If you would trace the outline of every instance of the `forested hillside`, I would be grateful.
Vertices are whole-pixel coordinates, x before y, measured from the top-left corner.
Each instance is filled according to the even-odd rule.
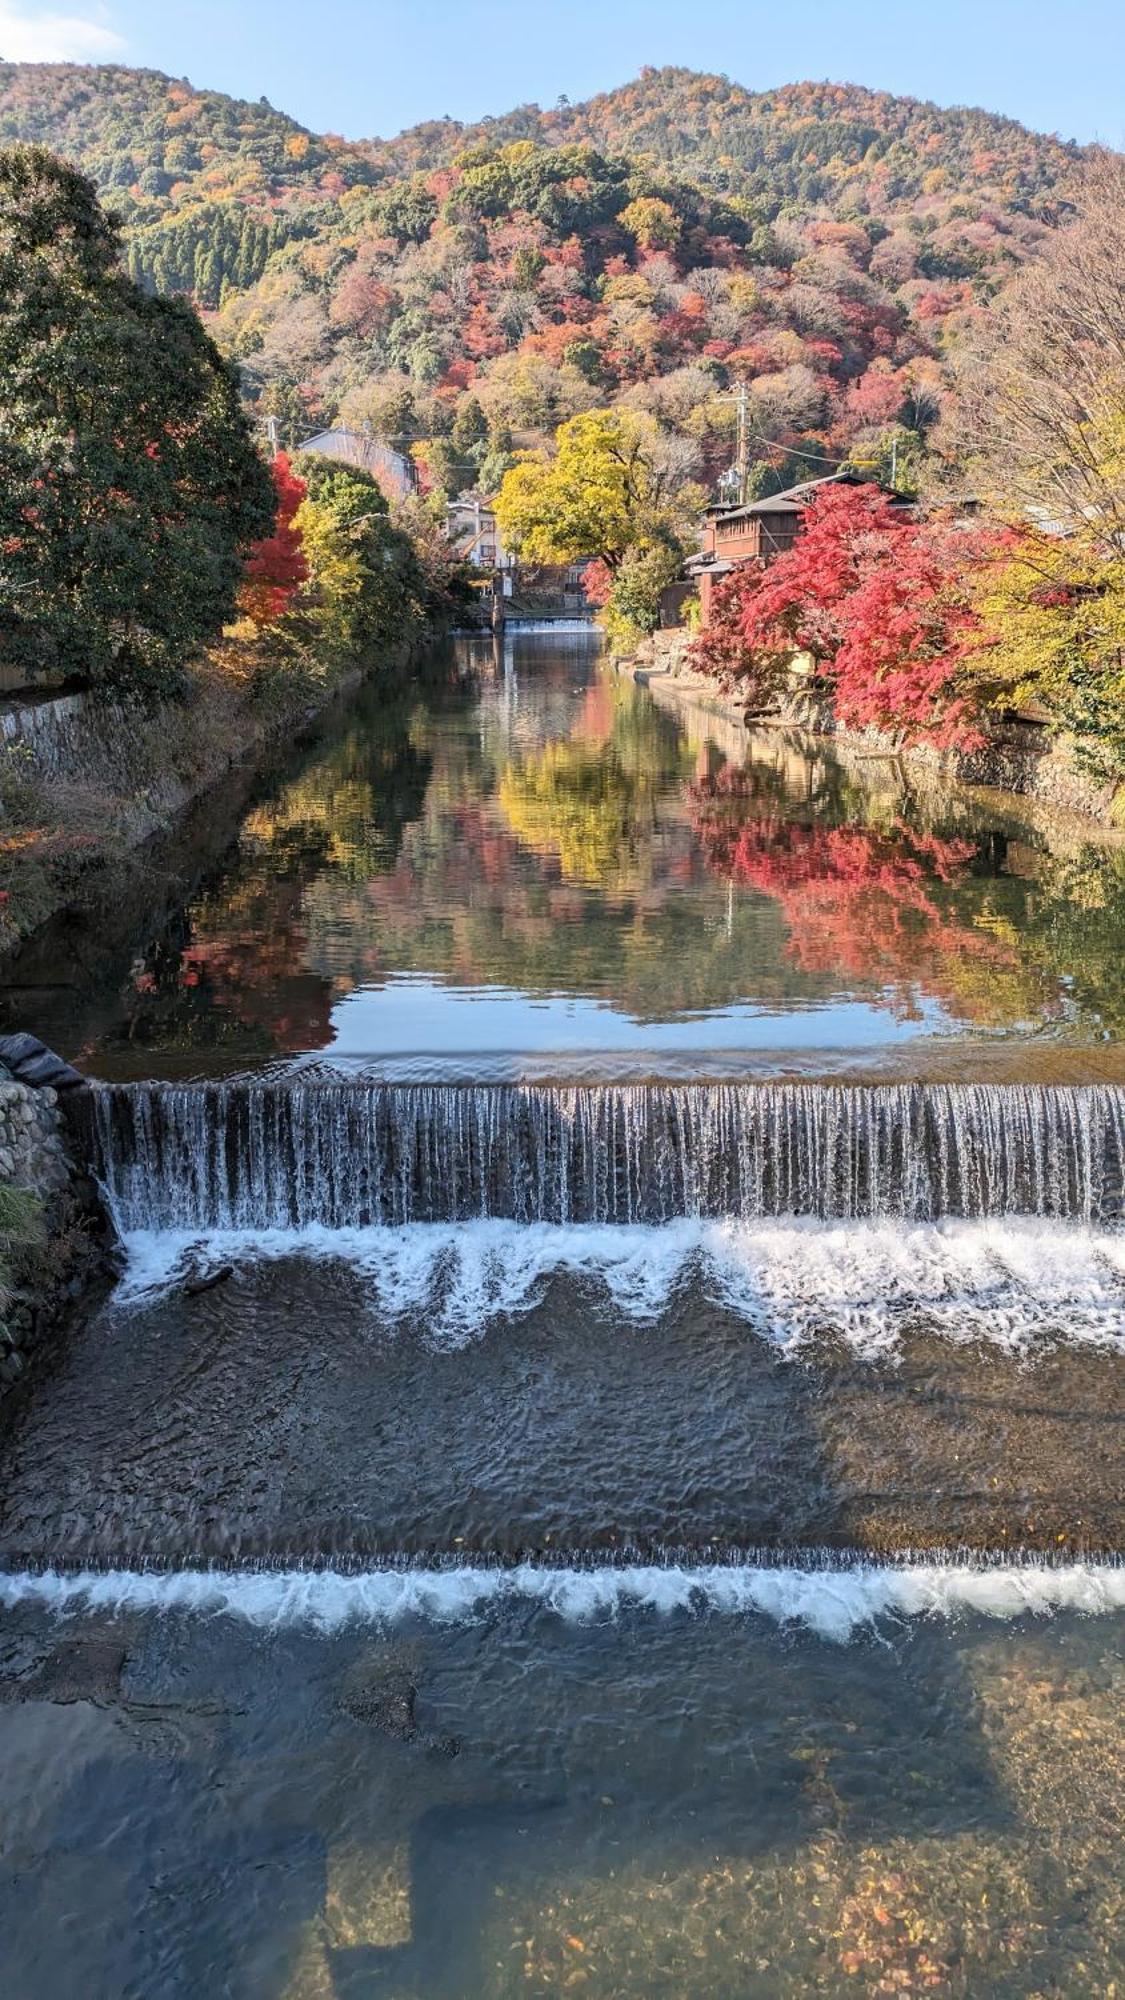
[[[158,290],[188,292],[203,306],[217,306],[224,288],[243,288],[259,276],[271,250],[320,219],[349,187],[378,179],[380,171],[365,151],[333,138],[316,137],[262,100],[254,105],[149,71],[113,66],[0,64],[0,144],[21,141],[46,145],[87,172],[126,224],[132,276]]]
[[[424,124],[374,148],[378,158],[399,173],[443,165],[467,146],[532,138],[537,144],[590,143],[602,150],[643,153],[729,192],[752,193],[774,207],[793,202],[897,207],[941,190],[1049,212],[1078,149],[982,109],[946,108],[849,84],[799,83],[756,94],[723,77],[670,67],[644,70],[635,81],[574,106],[563,100],[551,111],[529,105],[471,127],[444,120]]]
[[[751,439],[761,485],[820,470],[848,455],[880,471],[893,447],[905,476],[941,406],[949,348],[1006,276],[1033,252],[1066,204],[1078,152],[983,111],[948,111],[847,86],[799,85],[755,95],[724,79],[662,69],[582,106],[529,107],[471,129],[445,121],[361,145],[312,135],[264,103],[245,104],[143,71],[0,65],[0,138],[44,141],[89,170],[123,216],[131,274],[155,290],[186,292],[215,314],[213,330],[242,365],[249,396],[281,417],[288,440],[337,415],[415,452],[425,478],[445,490],[496,483],[514,453],[583,409],[623,401],[655,415],[683,472],[709,482],[730,458],[736,385],[749,384]]]

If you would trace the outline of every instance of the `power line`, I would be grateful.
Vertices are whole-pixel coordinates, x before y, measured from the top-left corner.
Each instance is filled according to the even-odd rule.
[[[803,451],[794,446],[790,446],[768,438],[765,434],[749,431],[748,435],[760,443],[766,444],[770,449],[783,454],[829,465],[836,469],[850,462],[850,455],[842,459],[832,459],[823,454]]]
[[[743,381],[733,390],[718,398],[719,402],[734,400],[737,404],[737,437],[735,465],[731,469],[737,480],[739,506],[745,505],[748,499],[750,466],[749,449],[751,440],[767,447],[770,451],[824,465],[836,471],[849,462],[849,458],[833,459],[824,454],[806,451],[794,446],[788,446],[751,428],[748,421],[749,413],[748,384]]]

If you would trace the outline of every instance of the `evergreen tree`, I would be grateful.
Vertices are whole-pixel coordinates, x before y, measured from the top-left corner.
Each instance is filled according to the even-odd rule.
[[[18,147],[0,154],[0,655],[29,671],[138,689],[174,688],[192,651],[215,636],[234,611],[244,546],[270,532],[273,490],[241,412],[236,379],[187,305],[144,295],[122,270],[117,223],[100,209],[92,183],[40,147]]]

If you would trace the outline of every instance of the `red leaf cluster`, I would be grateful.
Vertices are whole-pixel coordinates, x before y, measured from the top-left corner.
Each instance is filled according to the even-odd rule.
[[[730,770],[698,784],[692,792],[693,821],[707,865],[723,878],[766,895],[778,904],[788,931],[787,955],[803,974],[880,985],[897,1015],[915,1016],[921,994],[929,995],[963,1018],[991,1020],[990,980],[1012,972],[1018,963],[1011,949],[990,929],[973,924],[971,910],[959,911],[952,893],[968,881],[977,846],[971,841],[943,837],[898,823],[886,828],[794,822],[754,797],[752,774]]]
[[[276,520],[273,535],[253,545],[247,558],[240,600],[242,612],[261,628],[283,616],[309,573],[295,516],[305,496],[307,484],[294,473],[287,455],[279,452],[271,467],[276,497]]]
[[[970,699],[959,679],[959,667],[977,623],[964,583],[969,571],[987,552],[986,538],[922,521],[872,485],[836,485],[822,488],[809,503],[801,535],[771,566],[750,565],[736,572],[716,593],[713,625],[693,649],[701,668],[762,694],[777,686],[795,652],[811,653],[821,676],[832,684],[838,718],[852,728],[872,727],[941,745],[974,741]]]

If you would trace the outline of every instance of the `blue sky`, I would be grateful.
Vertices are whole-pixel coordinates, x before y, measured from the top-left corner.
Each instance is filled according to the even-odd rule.
[[[645,62],[723,71],[753,89],[809,78],[854,81],[947,103],[976,103],[1061,135],[1125,146],[1125,9],[1120,0],[946,0],[939,6],[916,0],[795,0],[780,8],[775,0],[546,0],[291,0],[0,0],[0,54],[10,59],[117,60],[155,67],[234,94],[269,99],[310,126],[356,137],[391,134],[419,119],[445,115],[468,120],[530,100],[552,105],[562,93],[576,100],[629,79]]]

